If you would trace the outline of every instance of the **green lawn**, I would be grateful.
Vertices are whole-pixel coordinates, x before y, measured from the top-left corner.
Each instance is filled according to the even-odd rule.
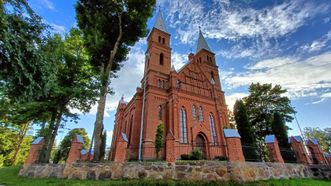
[[[289,186],[331,186],[331,181],[322,180],[304,179],[282,180],[273,180],[267,181],[251,182],[242,184],[233,182],[211,182],[203,181],[205,182],[191,181],[178,181],[170,180],[164,181],[142,180],[120,180],[116,181],[112,180],[99,181],[85,180],[72,180],[50,179],[37,179],[22,177],[17,176],[20,167],[7,167],[3,168],[0,168],[0,185],[2,184],[8,186],[14,185],[31,186],[47,185],[58,186],[97,186],[116,185],[120,186],[131,185],[141,185],[146,186],[153,185],[177,185],[181,186],[210,185],[241,186]]]

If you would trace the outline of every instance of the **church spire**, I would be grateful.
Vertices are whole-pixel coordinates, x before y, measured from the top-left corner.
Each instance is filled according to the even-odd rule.
[[[196,52],[197,54],[200,50],[204,49],[208,51],[211,51],[203,35],[202,34],[200,27],[199,25],[199,35],[197,47]]]
[[[162,15],[160,8],[159,9],[156,20],[154,26],[154,28],[156,28],[164,32],[168,33],[167,29],[166,29],[164,21]]]

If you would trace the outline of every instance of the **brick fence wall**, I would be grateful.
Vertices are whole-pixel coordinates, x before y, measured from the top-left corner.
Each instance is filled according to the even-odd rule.
[[[314,177],[327,179],[331,179],[331,167],[320,165],[309,166],[301,164],[260,163],[244,162],[209,161],[208,161],[198,161],[194,162],[177,162],[173,164],[169,164],[165,162],[127,162],[123,164],[114,162],[102,163],[76,163],[69,166],[61,165],[46,164],[42,165],[38,164],[26,165],[22,168],[19,174],[23,176],[48,178],[49,177],[75,179],[94,179],[98,180],[107,179],[164,179],[187,180],[219,180],[226,181],[230,180],[243,181],[249,181],[273,179],[303,178]]]

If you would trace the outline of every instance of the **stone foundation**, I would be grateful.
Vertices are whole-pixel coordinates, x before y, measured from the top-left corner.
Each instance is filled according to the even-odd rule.
[[[227,181],[231,180],[242,181],[251,181],[273,179],[304,178],[314,177],[321,178],[331,179],[331,168],[324,166],[321,167],[317,165],[311,167],[301,164],[260,163],[242,162],[202,161],[195,162],[177,162],[173,164],[169,164],[165,162],[128,162],[123,164],[114,162],[102,163],[76,163],[71,166],[47,164],[34,164],[24,166],[20,171],[19,175],[40,178],[49,178],[88,179],[96,180],[109,179],[163,179],[186,180],[216,180]]]

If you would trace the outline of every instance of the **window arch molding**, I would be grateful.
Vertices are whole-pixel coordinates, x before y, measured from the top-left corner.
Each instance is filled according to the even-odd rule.
[[[199,121],[202,122],[204,121],[204,111],[202,106],[200,106],[199,109]]]
[[[194,121],[197,120],[197,110],[195,104],[193,104],[192,107],[192,116]]]
[[[210,113],[209,116],[210,129],[211,135],[211,140],[212,144],[217,144],[217,137],[215,125],[215,121],[213,113]]]
[[[180,112],[180,120],[179,118],[180,124],[180,143],[188,143],[187,125],[187,120],[186,109],[183,107],[181,107]]]

